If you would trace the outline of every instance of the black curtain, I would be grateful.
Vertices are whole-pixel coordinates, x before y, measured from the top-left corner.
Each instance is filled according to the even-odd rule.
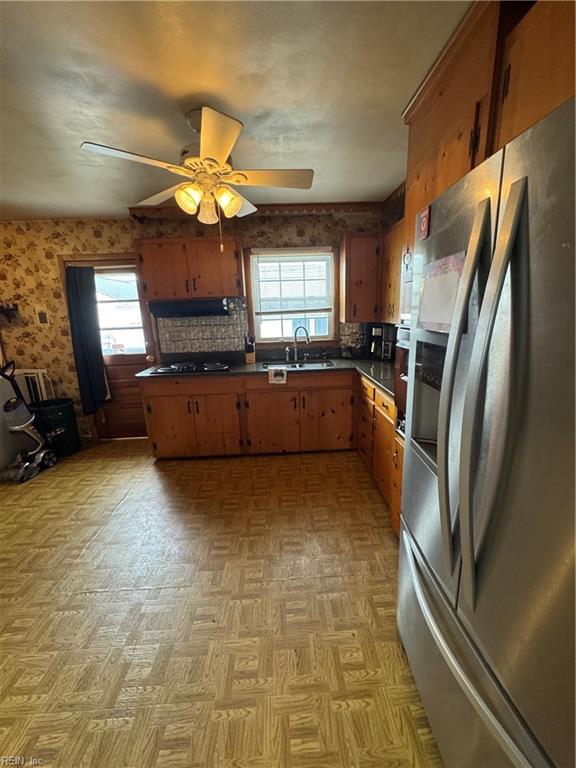
[[[98,408],[105,400],[108,393],[101,344],[96,297],[95,277],[93,267],[66,267],[66,285],[72,342],[83,409],[86,415],[94,414]]]

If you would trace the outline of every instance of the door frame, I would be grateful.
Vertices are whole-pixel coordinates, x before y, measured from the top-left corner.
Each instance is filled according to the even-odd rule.
[[[133,251],[117,253],[86,253],[58,254],[58,263],[63,293],[66,304],[66,313],[68,317],[68,302],[66,286],[66,268],[74,266],[91,266],[95,268],[102,268],[109,267],[115,269],[126,267],[135,270],[138,280],[138,292],[140,309],[146,346],[146,355],[153,357],[148,362],[152,363],[159,359],[159,353],[158,340],[155,325],[148,309],[147,304],[142,298],[140,290],[140,283],[138,273],[138,263],[137,254]],[[92,439],[98,440],[97,414],[86,417],[89,421]],[[105,365],[114,365],[113,356],[104,356]],[[133,356],[127,356],[122,359],[124,363],[129,362]]]

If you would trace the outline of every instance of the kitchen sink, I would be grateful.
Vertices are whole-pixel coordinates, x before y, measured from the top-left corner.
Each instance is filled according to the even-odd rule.
[[[295,362],[273,363],[263,363],[261,367],[265,370],[281,369],[285,368],[289,370],[318,370],[335,367],[335,363],[331,360],[325,360],[321,361],[303,361]]]

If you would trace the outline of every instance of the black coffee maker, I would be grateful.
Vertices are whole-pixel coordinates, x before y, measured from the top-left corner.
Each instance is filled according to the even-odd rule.
[[[393,362],[395,353],[396,333],[396,326],[384,323],[372,324],[369,330],[369,357],[387,362]]]

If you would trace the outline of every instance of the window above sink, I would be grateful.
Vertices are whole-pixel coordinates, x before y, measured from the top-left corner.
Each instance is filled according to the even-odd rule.
[[[318,248],[270,249],[252,251],[250,262],[254,329],[257,342],[275,342],[292,340],[296,327],[301,326],[307,328],[311,340],[330,340],[334,338],[334,261],[331,247]]]

